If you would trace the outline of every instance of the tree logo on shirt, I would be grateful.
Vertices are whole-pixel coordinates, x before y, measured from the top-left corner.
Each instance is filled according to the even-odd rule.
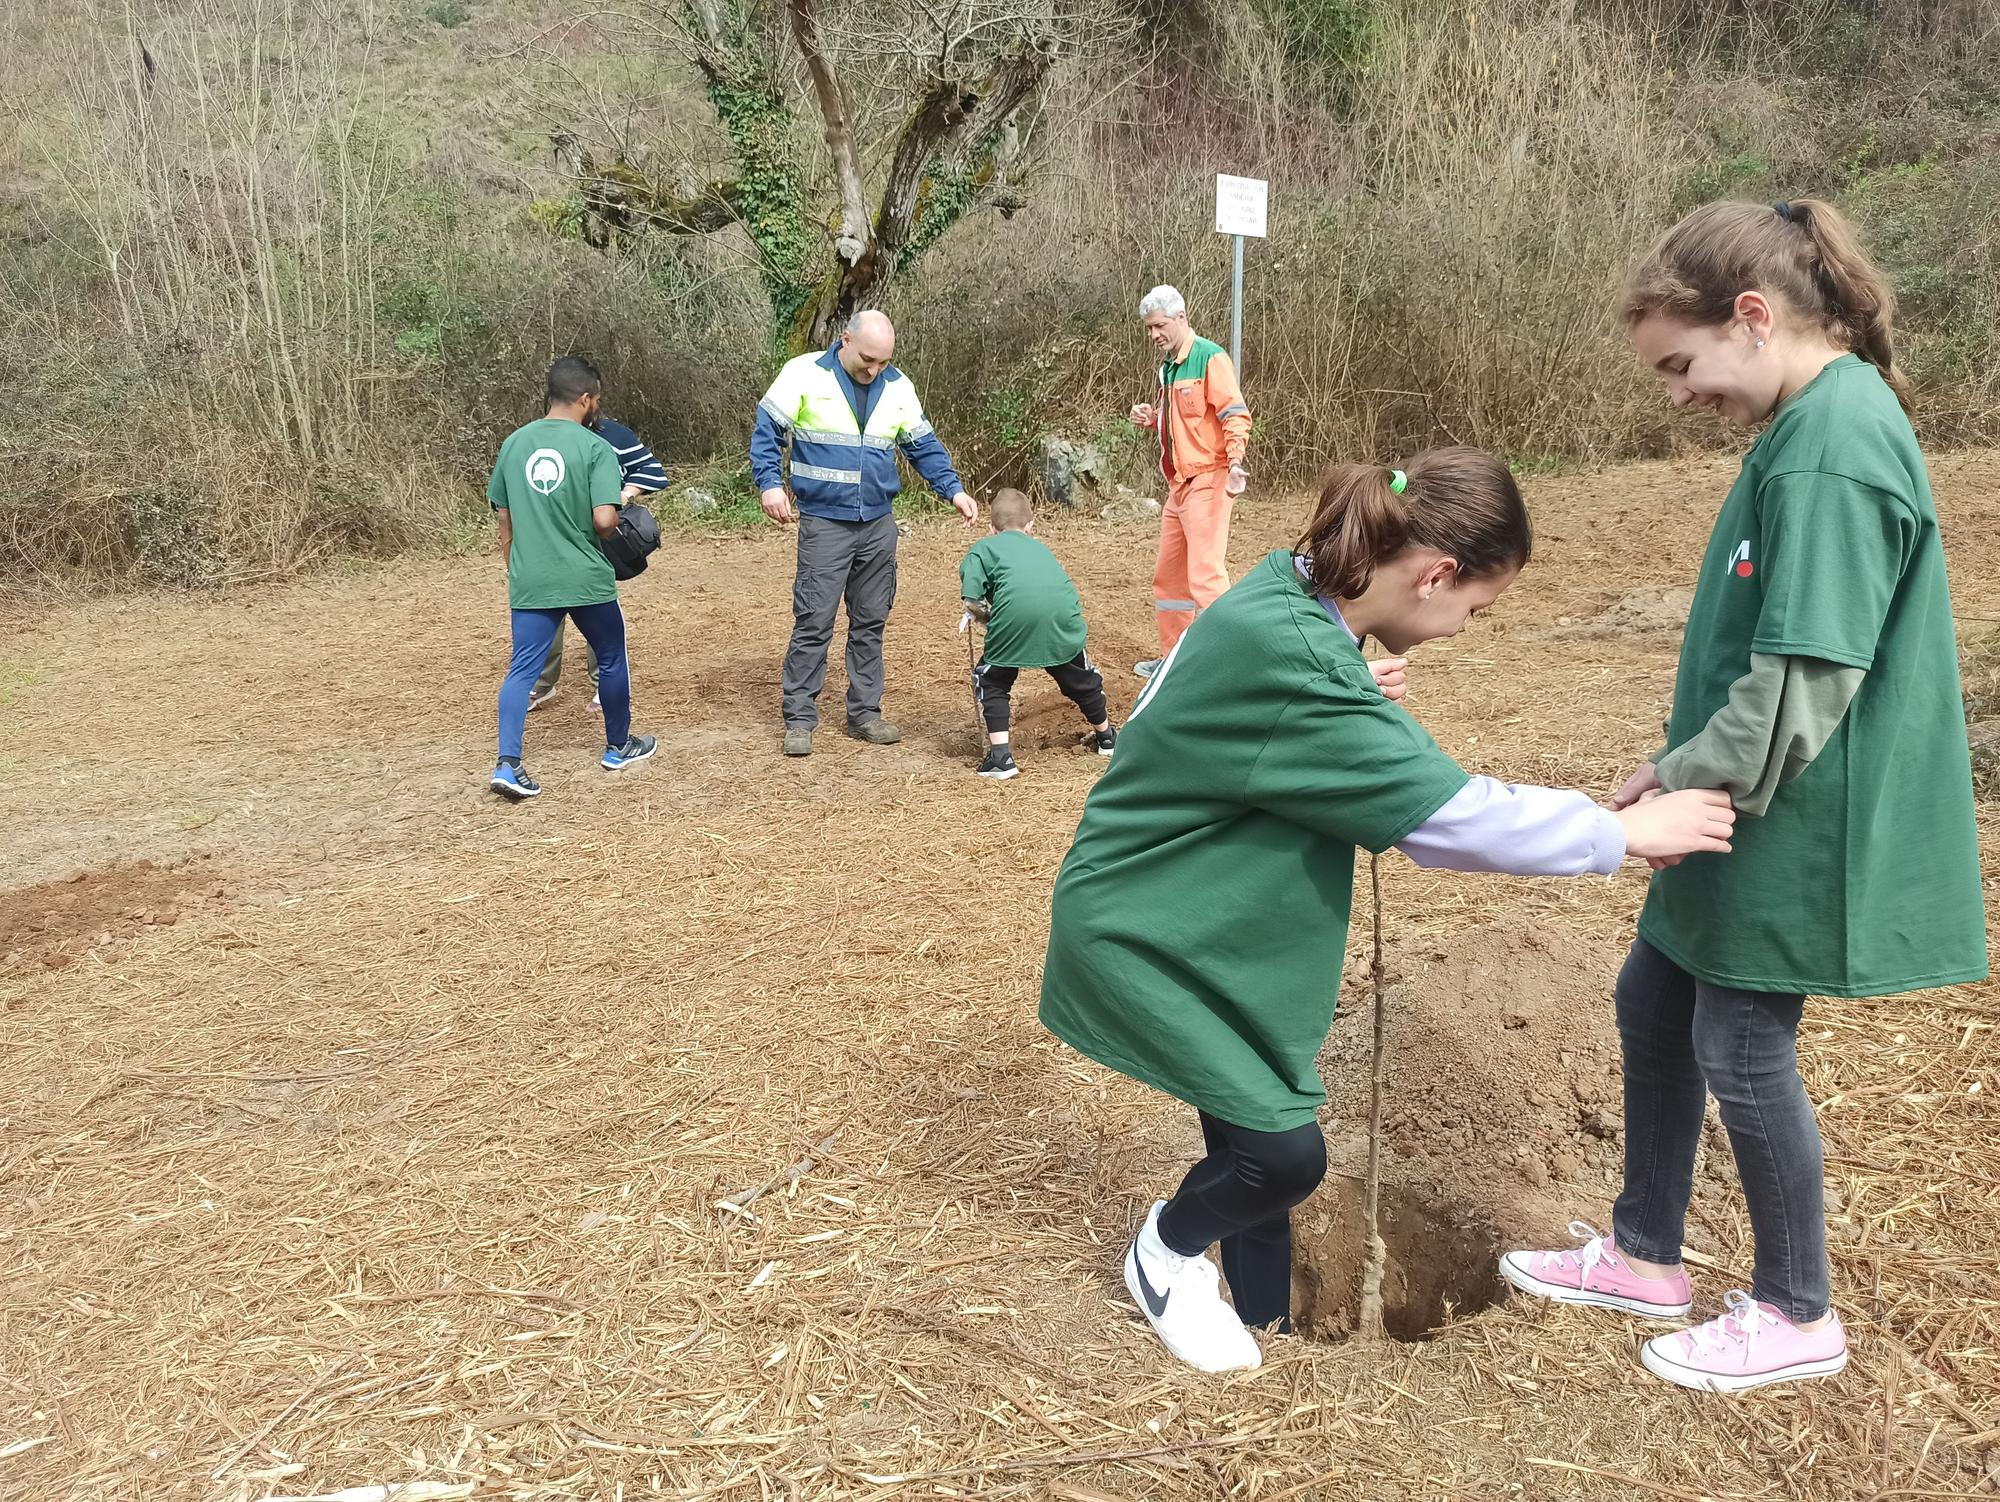
[[[1730,567],[1737,576],[1748,578],[1754,573],[1754,566],[1750,557],[1750,541],[1746,539],[1739,544],[1730,557]]]
[[[562,454],[551,448],[540,448],[531,453],[526,462],[525,475],[529,487],[537,493],[545,496],[551,494],[563,484],[566,474],[566,466]]]

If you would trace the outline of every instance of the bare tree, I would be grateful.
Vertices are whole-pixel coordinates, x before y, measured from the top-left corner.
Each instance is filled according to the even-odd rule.
[[[1075,22],[1045,0],[908,0],[904,5],[843,6],[838,31],[823,21],[817,0],[683,0],[661,34],[691,61],[728,142],[733,175],[685,192],[660,184],[619,149],[604,163],[570,130],[553,132],[558,165],[578,183],[585,209],[584,236],[593,247],[615,247],[649,232],[707,234],[740,224],[750,237],[774,320],[774,338],[789,353],[822,344],[855,310],[875,303],[896,273],[974,211],[990,208],[1009,218],[1028,203],[1028,141],[1057,57],[1075,37]],[[894,100],[893,124],[870,140],[868,112],[856,113],[852,99],[873,96]],[[796,101],[810,99],[827,149],[823,163],[800,127]],[[872,213],[869,206],[869,162],[886,162]],[[849,88],[855,75],[872,85],[865,97]]]

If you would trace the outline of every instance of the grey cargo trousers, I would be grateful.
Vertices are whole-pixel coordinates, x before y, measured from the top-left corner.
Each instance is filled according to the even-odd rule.
[[[794,628],[783,665],[783,717],[787,728],[813,728],[820,720],[816,701],[823,685],[836,613],[843,598],[846,603],[847,718],[850,724],[880,717],[883,688],[883,635],[896,590],[897,527],[893,514],[860,523],[800,514],[794,592]]]

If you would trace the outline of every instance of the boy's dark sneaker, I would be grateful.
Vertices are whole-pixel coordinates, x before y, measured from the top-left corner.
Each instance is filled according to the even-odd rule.
[[[1108,727],[1102,731],[1092,731],[1086,738],[1085,747],[1101,757],[1109,757],[1113,754],[1117,739],[1117,731],[1115,727]]]
[[[528,799],[539,795],[542,790],[539,784],[521,768],[503,763],[496,766],[489,782],[490,789],[516,801]]]
[[[653,756],[657,748],[656,738],[634,735],[620,748],[607,748],[600,764],[607,770],[615,771]]]
[[[1007,780],[1019,775],[1019,769],[1012,757],[1009,745],[991,745],[976,770],[979,777],[995,780]]]

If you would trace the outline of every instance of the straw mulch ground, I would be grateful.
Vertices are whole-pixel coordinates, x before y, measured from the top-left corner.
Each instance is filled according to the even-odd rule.
[[[1221,1381],[1178,1369],[1126,1306],[1116,1262],[1138,1215],[1174,1183],[1196,1143],[1190,1113],[1059,1048],[1033,1020],[1049,884],[1099,763],[1069,751],[1070,710],[1027,675],[1018,782],[978,783],[953,570],[966,538],[939,523],[907,539],[889,665],[900,748],[866,748],[829,729],[809,763],[779,758],[774,681],[790,590],[785,536],[681,541],[629,593],[643,720],[663,756],[615,780],[590,764],[599,736],[576,680],[531,724],[530,761],[548,795],[516,809],[482,792],[502,643],[502,581],[491,559],[411,563],[207,601],[137,599],[22,612],[0,646],[0,851],[7,863],[0,1025],[0,1498],[252,1499],[422,1479],[410,1497],[801,1499],[1628,1498],[1911,1498],[1991,1494],[2000,1462],[2000,1178],[1995,990],[1986,986],[1811,1008],[1804,1053],[1833,1159],[1836,1291],[1855,1357],[1839,1380],[1736,1400],[1697,1397],[1646,1378],[1625,1320],[1502,1303],[1424,1343],[1378,1348],[1278,1339],[1261,1372]],[[1638,593],[1690,578],[1727,465],[1631,469],[1538,484],[1539,561],[1488,620],[1414,664],[1412,707],[1467,763],[1513,777],[1608,788],[1649,745],[1672,674],[1674,632],[1591,625]],[[1641,895],[1641,879],[1536,883],[1428,875],[1385,861],[1393,963],[1411,973],[1475,935],[1530,928],[1615,959]],[[1097,657],[1121,668],[1149,647],[1150,534],[1091,520],[1051,530],[1084,591]],[[1999,617],[2000,455],[1938,465],[1962,614]],[[1748,1276],[1741,1204],[1704,1188],[1702,1306]],[[1247,505],[1233,550],[1238,569],[1290,532],[1299,503]],[[1600,1165],[1556,1155],[1550,1205],[1603,1216]],[[1335,1099],[1328,1125],[1346,1132],[1364,1103]],[[1112,673],[1118,715],[1137,683]]]

